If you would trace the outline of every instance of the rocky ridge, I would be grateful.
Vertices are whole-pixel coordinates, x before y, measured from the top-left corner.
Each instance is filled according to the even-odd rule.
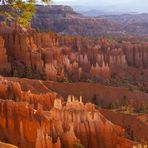
[[[100,18],[94,18],[86,17],[76,12],[69,6],[58,5],[46,6],[45,7],[40,5],[38,6],[36,6],[37,11],[32,20],[32,27],[43,31],[53,31],[61,34],[78,35],[91,36],[100,35],[108,33],[113,33],[114,35],[114,32],[119,33],[117,32],[122,33],[121,31],[121,27],[116,23],[106,20],[108,19]]]
[[[131,14],[111,15],[101,15],[94,17],[90,17],[86,15],[84,16],[81,14],[76,12],[69,6],[58,5],[46,6],[39,5],[35,7],[37,8],[37,9],[36,13],[33,18],[32,23],[32,27],[33,27],[39,30],[46,31],[52,31],[63,34],[74,35],[92,36],[92,37],[96,36],[105,35],[105,36],[110,35],[119,36],[124,35],[122,36],[130,35],[139,36],[148,35],[148,31],[147,27],[148,21],[148,14],[145,13],[141,14]]]

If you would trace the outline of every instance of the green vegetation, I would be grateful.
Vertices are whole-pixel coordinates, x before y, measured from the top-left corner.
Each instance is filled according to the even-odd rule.
[[[141,106],[140,112],[148,114],[148,100],[147,102],[143,103],[142,108]]]
[[[30,79],[40,79],[40,75],[38,71],[36,70],[38,69],[33,69],[32,67],[26,66],[25,69],[26,73],[25,71],[26,75],[26,77]]]
[[[21,0],[0,0],[1,4],[0,15],[1,16],[4,18],[4,21],[6,25],[9,25],[13,24],[14,25],[16,30],[18,29],[18,26],[22,28],[28,28],[30,25],[32,17],[35,11],[35,8],[36,0],[29,0],[25,1]],[[41,1],[47,4],[49,4],[50,0],[43,0]]]
[[[81,144],[76,142],[77,143],[74,143],[73,147],[76,148],[83,148],[85,147]]]
[[[15,77],[19,77],[18,71],[15,69],[13,70],[12,71],[12,76]]]
[[[115,110],[128,114],[147,114],[148,112],[148,101],[146,101],[138,107],[134,106],[134,105],[131,99],[127,100],[129,101],[126,100],[122,102],[122,103],[117,100],[113,101],[110,105],[110,109]]]

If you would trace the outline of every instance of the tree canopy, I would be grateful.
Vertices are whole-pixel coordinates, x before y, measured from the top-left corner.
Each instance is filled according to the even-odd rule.
[[[5,24],[9,25],[13,23],[14,25],[15,23],[15,26],[16,30],[19,25],[22,28],[26,28],[30,25],[32,17],[35,12],[35,6],[37,3],[37,1],[35,0],[0,0],[0,15],[3,19],[5,23]],[[51,0],[41,0],[41,2],[48,4],[50,4]]]

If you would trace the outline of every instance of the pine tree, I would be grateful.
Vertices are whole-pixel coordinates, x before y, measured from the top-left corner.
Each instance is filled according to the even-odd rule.
[[[5,24],[8,25],[12,24],[13,23],[15,27],[16,31],[18,28],[18,26],[22,28],[26,28],[29,27],[29,26],[31,22],[32,17],[35,12],[35,8],[36,0],[26,0],[28,1],[24,0],[0,0],[0,17],[1,15],[4,19]],[[50,2],[50,0],[40,0],[43,2],[47,4],[51,3]]]

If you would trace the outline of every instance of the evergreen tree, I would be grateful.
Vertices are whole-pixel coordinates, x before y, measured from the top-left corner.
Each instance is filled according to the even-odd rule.
[[[26,28],[29,27],[29,26],[31,22],[32,17],[35,12],[35,8],[36,0],[0,0],[0,17],[1,15],[4,19],[5,24],[8,25],[12,24],[12,22],[15,26],[16,31],[18,28],[18,26],[22,28]],[[47,4],[51,3],[50,2],[50,0],[40,0],[43,2]]]

